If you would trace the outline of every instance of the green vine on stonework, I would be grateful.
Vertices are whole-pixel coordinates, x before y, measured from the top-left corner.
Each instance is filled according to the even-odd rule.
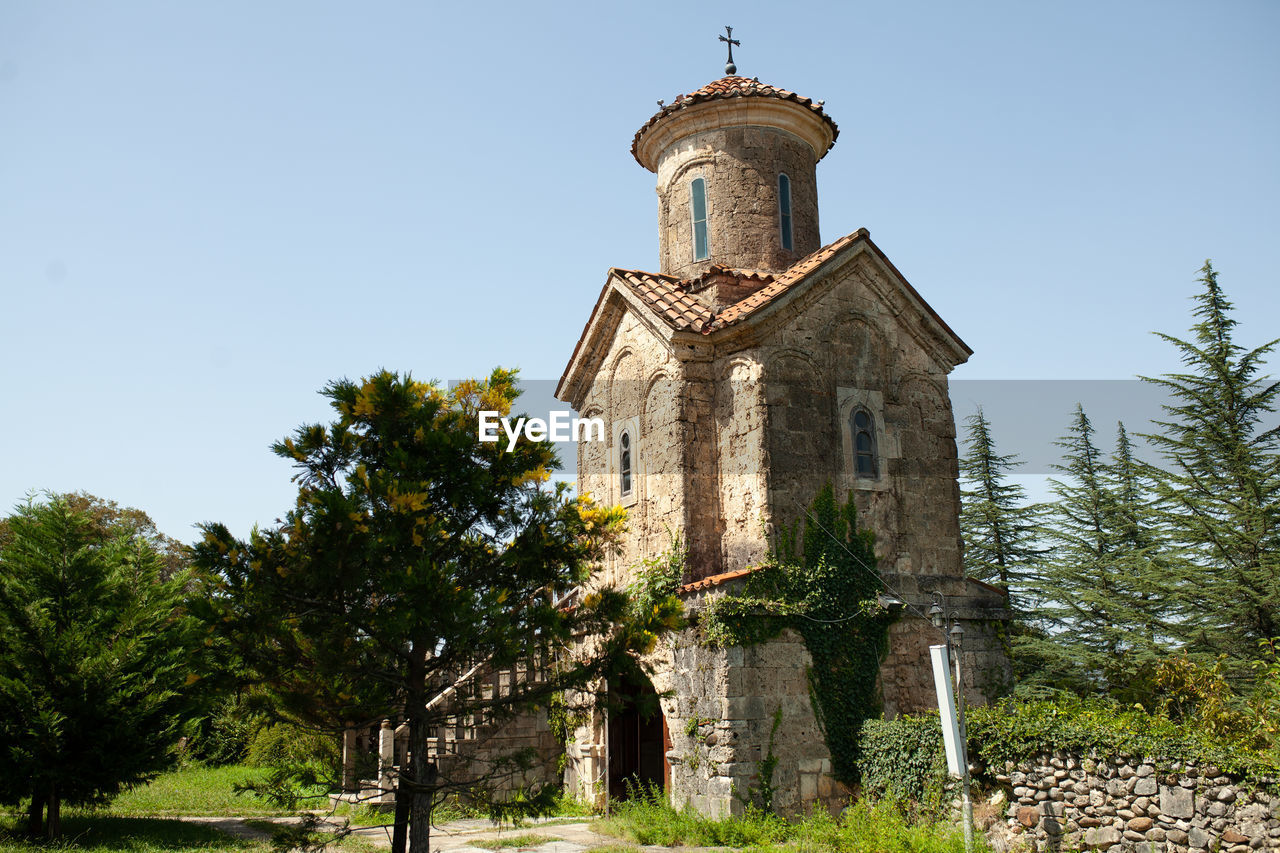
[[[773,801],[776,791],[774,784],[774,777],[779,758],[774,751],[776,735],[783,718],[782,709],[779,705],[774,714],[765,756],[759,763],[757,778],[759,782],[759,786],[749,786],[745,793],[735,788],[733,794],[747,810],[759,808],[764,814],[773,814]]]
[[[767,641],[788,627],[800,634],[813,661],[808,676],[814,711],[832,757],[833,776],[847,784],[856,783],[860,728],[865,720],[878,716],[881,707],[877,684],[880,666],[888,646],[888,628],[894,619],[875,603],[884,585],[877,570],[873,532],[859,529],[857,511],[851,496],[843,504],[838,502],[829,483],[817,495],[804,518],[778,536],[773,558],[748,577],[741,595],[725,595],[708,603],[699,620],[703,642],[716,647],[747,646]]]
[[[637,569],[633,580],[627,589],[632,616],[645,621],[654,617],[665,630],[677,630],[685,626],[683,606],[675,594],[683,581],[688,555],[687,545],[681,533],[669,531],[671,546],[659,556],[644,560]]]

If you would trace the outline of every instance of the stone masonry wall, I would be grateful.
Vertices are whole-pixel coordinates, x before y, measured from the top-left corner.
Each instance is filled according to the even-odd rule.
[[[525,713],[498,725],[484,726],[465,726],[447,729],[445,736],[431,739],[430,745],[438,759],[442,779],[472,780],[490,777],[494,791],[505,793],[516,790],[560,782],[559,759],[564,750],[551,733],[545,710]],[[511,763],[512,755],[533,749],[538,758],[524,768]]]
[[[745,648],[713,649],[700,645],[692,628],[670,638],[655,655],[660,666],[652,681],[660,694],[670,691],[661,701],[673,742],[667,756],[671,769],[670,801],[678,808],[687,803],[713,817],[741,813],[760,786],[760,762],[766,758],[775,716],[781,710],[781,720],[774,735],[773,753],[778,759],[772,782],[776,791],[773,804],[781,814],[799,814],[818,802],[833,806],[841,803],[847,792],[831,776],[830,755],[811,706],[806,675],[811,659],[800,637],[791,630],[768,642]]]
[[[1259,850],[1280,850],[1280,795],[1249,786],[1211,766],[1184,765],[1125,758],[1085,758],[1060,754],[1012,768],[995,778],[1012,795],[1005,815],[1008,830],[1015,836],[1033,839],[1037,847],[1070,850],[1083,849],[1143,853],[1248,853]]]
[[[815,154],[809,144],[788,133],[769,127],[729,127],[701,132],[680,140],[664,154],[657,185],[661,272],[683,278],[693,278],[714,263],[734,268],[781,271],[820,247]],[[706,183],[709,259],[694,261],[693,230],[689,184],[700,176]],[[785,250],[781,244],[777,175],[784,173],[791,179],[793,249]]]
[[[823,273],[826,280],[814,283],[755,347],[734,355],[760,358],[763,389],[763,463],[769,472],[767,504],[757,514],[776,529],[799,519],[823,483],[833,483],[839,495],[853,493],[862,524],[875,532],[878,569],[895,592],[924,611],[931,591],[941,591],[966,622],[966,679],[970,702],[981,702],[998,693],[1009,672],[1008,660],[998,636],[998,623],[1006,614],[1004,597],[992,588],[963,579],[956,432],[947,386],[950,358],[874,256],[864,251]],[[926,647],[942,639],[920,619],[904,619],[893,630],[883,683],[885,707],[890,714],[924,709],[936,705]],[[866,406],[880,425],[878,477],[868,478],[855,475],[848,423],[854,404]]]

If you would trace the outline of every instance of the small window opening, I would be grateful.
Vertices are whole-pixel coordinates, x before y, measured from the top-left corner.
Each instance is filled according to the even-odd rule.
[[[878,462],[876,449],[874,417],[864,408],[856,408],[852,414],[852,427],[856,476],[860,478],[876,478],[878,474]]]
[[[785,174],[780,174],[778,180],[778,190],[781,237],[782,247],[786,250],[793,250],[791,199],[791,194],[789,177]]]
[[[632,489],[632,451],[629,433],[623,432],[620,438],[620,490],[622,496],[630,496]]]
[[[704,178],[697,178],[692,181],[691,188],[691,203],[694,237],[694,261],[707,259],[709,254],[706,204],[706,186]]]

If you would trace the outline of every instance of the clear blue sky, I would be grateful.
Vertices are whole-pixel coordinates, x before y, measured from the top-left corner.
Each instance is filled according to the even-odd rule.
[[[148,511],[166,533],[190,541],[197,521],[222,520],[238,533],[283,514],[293,502],[289,465],[269,454],[269,443],[328,413],[316,391],[331,379],[389,368],[446,380],[517,365],[529,379],[558,378],[610,266],[657,268],[655,180],[629,156],[630,138],[657,105],[723,75],[722,25],[733,24],[739,72],[823,100],[842,134],[818,170],[824,241],[863,227],[976,352],[959,379],[1119,379],[1177,369],[1173,351],[1148,332],[1184,332],[1197,268],[1212,256],[1239,311],[1241,342],[1254,345],[1280,333],[1280,109],[1280,4],[1266,0],[1222,2],[1014,2],[533,4],[72,2],[6,0],[0,4],[0,509],[14,506],[30,489],[86,490]]]

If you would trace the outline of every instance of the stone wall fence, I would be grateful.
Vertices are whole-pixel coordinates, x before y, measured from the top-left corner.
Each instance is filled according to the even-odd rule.
[[[1038,850],[1102,850],[1114,853],[1248,853],[1255,851],[1280,851],[1280,779],[1243,780],[1215,766],[1122,757],[1077,756],[1059,752],[1016,765],[1008,764],[995,778],[1001,789],[988,803],[1004,810],[987,830],[996,849],[1028,845]]]

